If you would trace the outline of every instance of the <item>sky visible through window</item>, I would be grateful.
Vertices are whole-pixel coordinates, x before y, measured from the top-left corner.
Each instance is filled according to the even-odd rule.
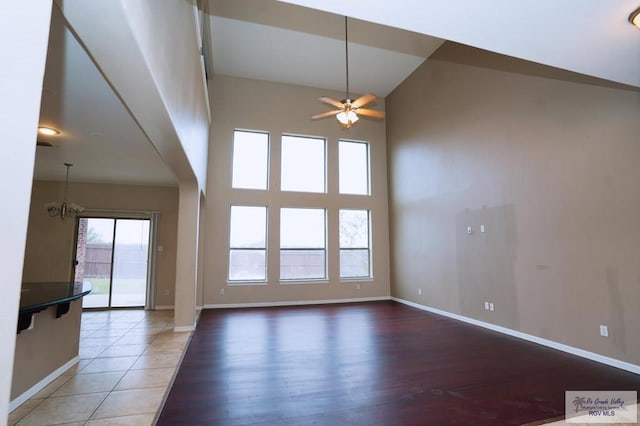
[[[238,206],[232,206],[231,216],[230,237],[230,248],[262,248],[266,247],[266,207]]]
[[[232,179],[232,187],[237,188],[266,190],[268,177],[268,164],[269,136],[265,133],[241,131],[234,131]]]
[[[325,139],[293,136],[282,136],[282,143],[281,168],[281,189],[284,191],[291,191],[321,193],[325,191]]]
[[[342,194],[348,194],[365,195],[369,194],[369,171],[368,144],[360,142],[339,141],[339,192]]]
[[[119,219],[117,222],[117,227],[116,244],[139,244],[140,242],[147,243],[149,232],[149,220],[129,220]],[[99,240],[106,243],[111,243],[113,240],[113,235],[114,219],[102,218],[89,218],[88,226]]]
[[[309,209],[285,208],[281,210],[280,243],[282,248],[325,248],[325,209]],[[266,247],[266,207],[232,206],[230,237],[230,248],[251,248]]]
[[[281,248],[325,248],[325,209],[287,208],[283,208],[281,211],[281,221],[280,228],[281,232],[280,243]]]

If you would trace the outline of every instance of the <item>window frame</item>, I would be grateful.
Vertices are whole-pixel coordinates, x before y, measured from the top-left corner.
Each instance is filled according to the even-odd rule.
[[[232,190],[262,191],[267,192],[270,190],[271,156],[271,134],[267,131],[263,131],[246,129],[236,128],[233,132],[231,148],[231,177],[230,186]],[[235,154],[236,133],[249,133],[262,135],[266,135],[267,150],[266,153],[266,165],[265,188],[256,188],[236,187],[234,186]]]
[[[372,196],[371,162],[371,146],[370,142],[366,141],[350,139],[340,138],[338,140],[338,195],[357,196]],[[342,142],[347,143],[358,144],[362,144],[366,146],[366,183],[367,189],[366,193],[360,193],[342,192],[340,187],[341,181],[341,173],[340,173],[342,157],[340,154],[340,147]]]
[[[328,207],[298,206],[281,206],[280,209],[279,221],[280,241],[278,261],[279,277],[279,283],[282,285],[298,284],[321,283],[329,281],[328,240]],[[287,209],[300,210],[316,210],[323,211],[324,215],[323,225],[324,227],[324,237],[323,242],[324,246],[322,249],[316,248],[302,248],[304,247],[286,248],[282,248],[282,211]],[[324,263],[323,272],[324,276],[320,278],[282,278],[282,250],[289,251],[324,251]]]
[[[338,208],[338,258],[339,262],[338,269],[338,274],[340,281],[352,281],[373,280],[373,264],[372,241],[372,208]],[[340,213],[343,211],[352,211],[367,212],[367,247],[347,247],[343,248],[341,242],[341,222]],[[368,256],[368,275],[350,276],[342,276],[342,251],[354,251],[356,250],[367,250]]]
[[[268,264],[269,248],[268,250],[269,228],[269,207],[266,205],[240,204],[231,204],[229,207],[228,233],[227,256],[227,272],[226,283],[231,286],[254,285],[264,285],[268,284],[269,271]],[[233,207],[257,207],[264,208],[265,212],[265,241],[264,248],[256,248],[232,247],[231,240],[231,233],[232,229],[231,225],[232,221],[232,213]],[[263,251],[265,260],[264,269],[264,279],[231,279],[230,275],[231,271],[231,253],[233,250],[252,251]]]
[[[288,133],[282,132],[280,139],[280,185],[279,192],[291,194],[291,193],[312,194],[328,194],[328,143],[329,145],[328,137],[322,136],[304,135],[300,134]],[[299,190],[283,189],[283,184],[284,180],[283,177],[284,163],[283,159],[284,139],[285,137],[290,138],[295,138],[319,140],[323,141],[323,191],[305,191]]]

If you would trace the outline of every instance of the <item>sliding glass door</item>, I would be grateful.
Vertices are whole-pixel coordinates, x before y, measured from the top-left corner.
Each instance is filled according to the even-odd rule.
[[[112,286],[111,307],[117,307],[144,306],[146,293],[149,249],[149,220],[129,219],[118,219],[116,223],[114,249],[114,256],[112,272]]]
[[[79,218],[78,224],[76,251],[75,281],[91,282],[94,291],[83,298],[83,308],[140,307],[145,306],[148,281],[150,219],[88,218]]]

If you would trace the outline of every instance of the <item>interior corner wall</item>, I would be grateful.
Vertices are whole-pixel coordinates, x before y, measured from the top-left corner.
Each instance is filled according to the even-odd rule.
[[[144,186],[104,184],[69,183],[69,197],[71,201],[89,209],[140,211],[158,211],[159,216],[157,246],[162,246],[162,250],[156,253],[156,289],[155,300],[157,306],[172,306],[174,302],[174,293],[176,268],[178,201],[178,189],[174,187]],[[53,201],[60,201],[64,195],[64,182],[34,181],[33,185],[23,273],[23,282],[65,281],[70,278],[76,220],[71,219],[62,220],[58,217],[50,218],[43,204]]]
[[[349,130],[342,130],[334,119],[312,121],[309,117],[330,108],[316,100],[325,95],[341,99],[342,94],[312,88],[238,78],[215,76],[212,85],[215,89],[212,99],[212,128],[210,137],[204,261],[205,273],[204,306],[251,303],[281,303],[381,297],[389,297],[388,207],[387,200],[385,125],[383,121],[362,119]],[[279,278],[279,208],[296,207],[326,207],[328,211],[328,281],[320,283],[281,284]],[[264,285],[227,285],[230,208],[231,204],[265,206],[269,207],[268,252],[267,259],[268,283]],[[327,194],[280,192],[280,139],[285,134],[326,137],[328,161],[327,186]],[[339,208],[366,208],[371,205],[372,217],[372,251],[373,279],[360,282],[340,282],[338,265],[337,218]],[[270,136],[270,152],[269,191],[256,191],[231,188],[233,133],[235,129],[266,131]],[[337,146],[340,138],[370,142],[370,152],[372,197],[338,195]]]
[[[392,258],[392,296],[565,344],[634,364],[640,364],[640,214],[640,142],[640,92],[502,71],[499,63],[477,66],[429,59],[387,98],[387,134],[389,165],[390,223]],[[608,325],[609,337],[599,336],[599,325]],[[495,312],[484,310],[485,300],[495,304]]]

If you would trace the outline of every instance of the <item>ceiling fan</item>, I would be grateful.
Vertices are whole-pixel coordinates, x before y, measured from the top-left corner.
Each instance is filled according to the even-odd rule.
[[[336,117],[342,126],[348,129],[359,119],[358,114],[369,117],[381,119],[385,117],[384,112],[364,108],[362,107],[374,101],[377,96],[370,94],[366,94],[354,100],[350,98],[349,83],[349,65],[348,42],[348,25],[347,16],[345,16],[345,42],[346,86],[346,95],[345,99],[338,101],[330,97],[323,97],[319,98],[320,101],[338,108],[335,110],[329,111],[312,116],[313,120],[334,116]]]

